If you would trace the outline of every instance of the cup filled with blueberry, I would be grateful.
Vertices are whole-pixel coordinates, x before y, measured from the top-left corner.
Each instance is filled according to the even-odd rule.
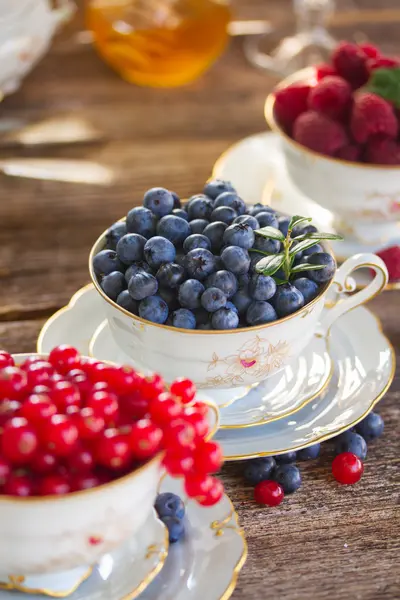
[[[12,355],[0,350],[0,585],[21,581],[24,577],[57,573],[74,573],[76,569],[93,565],[102,556],[137,534],[150,515],[157,495],[162,469],[174,477],[182,478],[186,495],[205,507],[218,503],[223,494],[222,483],[212,475],[223,465],[220,447],[209,439],[212,434],[207,404],[198,400],[192,381],[180,378],[167,387],[159,374],[146,377],[132,368],[108,364],[81,356],[75,348],[64,345],[55,348],[47,355]]]
[[[361,240],[366,244],[380,243],[398,232],[397,226],[400,220],[400,137],[400,58],[385,56],[376,46],[341,42],[332,52],[330,62],[299,71],[281,82],[266,100],[265,115],[269,126],[279,135],[290,178],[302,193],[333,213],[338,231]]]
[[[318,232],[309,218],[281,215],[262,203],[250,207],[227,181],[209,180],[201,192],[182,202],[176,194],[164,188],[152,188],[146,192],[141,205],[131,209],[125,218],[115,223],[98,238],[90,253],[89,266],[93,284],[104,301],[104,313],[115,341],[136,366],[160,372],[168,383],[180,375],[190,378],[198,387],[219,390],[242,387],[264,380],[282,368],[295,356],[302,352],[316,332],[325,333],[337,317],[379,292],[386,285],[387,273],[384,262],[373,254],[355,255],[338,269],[326,242],[338,236]],[[349,297],[341,294],[352,289],[351,271],[368,264],[375,272],[375,277],[365,289]],[[324,311],[325,301],[330,288],[330,309]]]

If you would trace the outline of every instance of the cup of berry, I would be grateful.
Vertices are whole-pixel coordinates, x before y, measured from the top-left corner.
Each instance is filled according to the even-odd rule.
[[[380,291],[386,284],[387,272],[383,261],[372,254],[354,256],[337,270],[334,258],[325,243],[339,236],[318,232],[309,219],[300,216],[286,217],[261,204],[248,206],[228,181],[210,180],[201,192],[182,203],[175,193],[163,188],[153,188],[144,194],[143,205],[130,210],[127,217],[113,224],[95,243],[90,254],[89,267],[93,284],[104,301],[105,316],[115,341],[134,365],[159,372],[169,383],[181,374],[195,382],[197,387],[211,390],[213,399],[222,406],[226,395],[232,397],[232,388],[247,388],[274,375],[306,347],[316,332],[327,332],[335,319]],[[375,277],[365,289],[353,296],[344,298],[323,315],[324,307],[329,288],[342,293],[353,290],[350,273],[367,264],[375,271]],[[331,301],[331,307],[339,297]]]
[[[379,49],[369,44],[342,42],[333,51],[330,63],[302,70],[282,81],[268,97],[265,106],[265,116],[270,127],[279,134],[290,178],[303,194],[334,213],[337,230],[344,235],[371,247],[397,236],[400,217],[400,142],[399,138],[400,94],[400,58],[385,57]]]
[[[218,471],[223,461],[219,446],[209,440],[208,406],[197,399],[194,385],[188,380],[178,379],[167,389],[160,375],[145,377],[131,368],[107,364],[83,357],[71,346],[58,346],[47,357],[34,354],[12,356],[2,351],[0,357],[0,582],[20,581],[27,576],[69,572],[84,566],[89,566],[139,531],[153,509],[162,467],[175,477],[184,477],[187,495],[206,507],[218,502],[223,492],[222,483],[210,474]]]

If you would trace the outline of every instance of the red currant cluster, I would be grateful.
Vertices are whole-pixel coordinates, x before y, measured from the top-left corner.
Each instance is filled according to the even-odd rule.
[[[180,379],[173,382],[168,392],[162,377],[156,374],[146,378],[129,367],[114,366],[82,357],[75,348],[64,345],[53,349],[46,360],[40,357],[31,357],[17,367],[9,353],[0,351],[0,494],[18,496],[60,495],[95,487],[127,474],[162,451],[165,469],[173,476],[184,476],[186,493],[203,505],[209,506],[219,501],[223,493],[222,483],[210,474],[219,470],[222,464],[222,454],[218,445],[206,439],[209,429],[206,417],[208,406],[195,400],[196,388],[190,380]]]

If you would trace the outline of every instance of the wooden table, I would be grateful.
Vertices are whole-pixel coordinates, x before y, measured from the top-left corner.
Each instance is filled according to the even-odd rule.
[[[0,148],[1,156],[33,156],[93,159],[114,168],[120,173],[112,188],[2,177],[0,203],[0,345],[12,352],[34,351],[37,334],[48,316],[66,303],[74,292],[88,282],[87,255],[94,240],[105,227],[141,201],[143,191],[156,184],[176,189],[183,197],[201,189],[218,155],[239,138],[264,130],[263,103],[275,80],[250,68],[244,59],[240,40],[236,40],[222,59],[206,76],[190,87],[173,90],[138,89],[120,80],[97,58],[91,47],[72,43],[73,34],[82,26],[80,13],[24,84],[21,90],[2,103],[2,117],[35,121],[45,117],[74,114],[89,120],[102,130],[104,138],[100,143],[29,150]],[[364,476],[360,484],[350,488],[337,486],[330,478],[330,446],[325,444],[321,460],[300,466],[304,482],[301,490],[275,509],[259,508],[252,500],[252,489],[243,482],[240,463],[224,467],[223,477],[247,535],[249,556],[233,596],[237,600],[289,599],[393,599],[400,596],[399,437],[400,372],[378,408],[386,425],[384,440],[370,445]],[[397,349],[400,345],[399,292],[386,292],[369,305],[382,320],[384,329]],[[288,2],[281,0],[255,0],[243,2],[237,1],[238,12],[247,19],[267,16],[287,23]],[[362,29],[387,49],[400,51],[396,26],[369,24]],[[375,5],[367,0],[353,3],[353,7],[371,8]],[[397,0],[380,3],[395,8]],[[334,34],[346,36],[346,30]]]

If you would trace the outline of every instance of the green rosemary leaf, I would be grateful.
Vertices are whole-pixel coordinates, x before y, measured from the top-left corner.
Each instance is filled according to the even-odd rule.
[[[284,254],[280,253],[266,257],[260,260],[256,265],[255,269],[257,273],[260,273],[268,276],[272,276],[277,271],[281,268],[284,262],[285,258]]]
[[[278,240],[282,242],[283,242],[285,241],[285,237],[281,231],[280,230],[273,227],[268,226],[260,229],[256,230],[255,229],[255,234],[257,234],[261,236],[266,238]]]

